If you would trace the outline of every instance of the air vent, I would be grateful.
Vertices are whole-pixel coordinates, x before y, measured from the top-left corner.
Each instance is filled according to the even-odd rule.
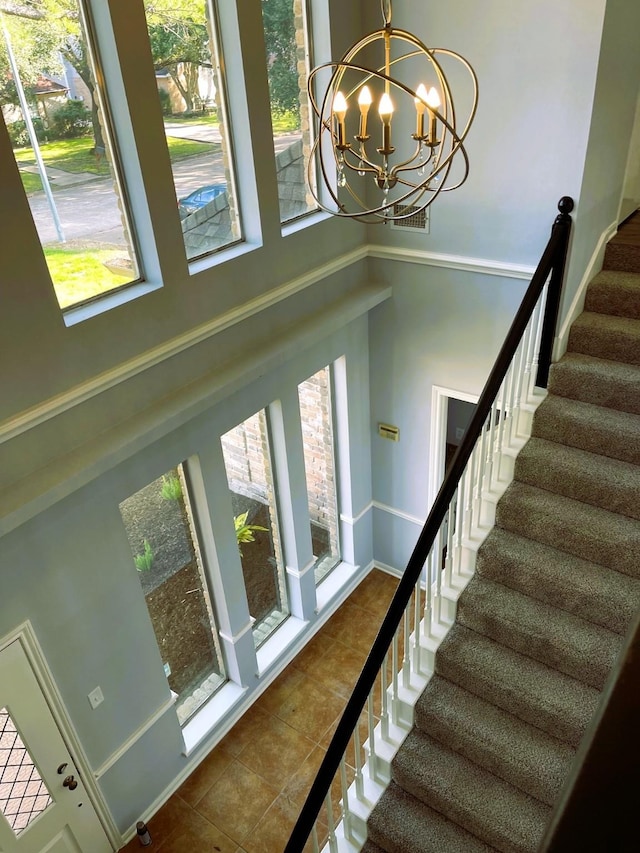
[[[405,216],[405,218],[391,222],[391,229],[406,230],[423,233],[429,233],[429,209],[421,209],[415,206],[407,205],[396,203],[394,206],[394,216]]]

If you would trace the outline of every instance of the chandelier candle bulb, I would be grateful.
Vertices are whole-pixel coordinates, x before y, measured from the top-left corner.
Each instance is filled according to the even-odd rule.
[[[358,102],[360,110],[360,125],[358,138],[361,140],[367,140],[367,118],[370,106],[372,102],[372,97],[371,92],[368,86],[364,85],[361,90],[358,98]]]
[[[335,96],[333,102],[333,111],[338,121],[338,147],[345,147],[346,132],[345,129],[345,120],[347,108],[347,102],[342,92],[338,91]]]
[[[425,99],[428,105],[432,109],[429,109],[430,124],[429,129],[429,140],[432,145],[437,144],[436,129],[436,116],[433,110],[436,110],[440,107],[441,103],[439,95],[437,91],[434,87],[431,87],[428,92]]]
[[[395,150],[391,145],[390,135],[391,125],[391,120],[393,112],[393,105],[390,96],[385,92],[381,98],[379,106],[379,113],[383,126],[383,136],[382,147],[379,153],[386,154],[390,154]]]
[[[416,96],[414,99],[416,107],[417,118],[416,131],[416,139],[420,140],[424,138],[424,114],[428,95],[425,86],[421,83],[416,90]]]

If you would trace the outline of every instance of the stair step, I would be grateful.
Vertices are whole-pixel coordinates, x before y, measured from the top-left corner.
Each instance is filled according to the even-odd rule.
[[[609,672],[617,657],[622,641],[620,635],[546,603],[541,602],[501,584],[485,578],[474,577],[458,601],[458,620],[461,625],[503,644],[548,666],[598,689],[602,688]]]
[[[610,270],[602,270],[589,284],[586,295],[584,309],[591,312],[630,317],[640,319],[640,277],[639,273]]]
[[[573,746],[577,745],[598,703],[599,692],[592,687],[554,670],[535,660],[456,623],[439,648],[436,657],[435,669],[437,673],[483,699],[515,715],[520,719]]]
[[[386,853],[449,853],[492,853],[493,849],[456,824],[450,821],[442,814],[430,808],[406,792],[392,781],[379,801],[368,821],[368,832],[369,838],[362,849],[362,853],[378,853],[382,850]]]
[[[548,388],[549,393],[617,410],[640,415],[640,366],[599,358],[584,354],[568,352],[558,362],[551,365]]]
[[[612,512],[514,480],[496,507],[496,525],[500,527],[560,549],[583,559],[590,560],[608,568],[640,578],[640,523],[635,519]]]
[[[515,464],[514,477],[518,481],[621,514],[640,519],[640,466],[541,438],[531,438],[519,454]]]
[[[569,336],[568,350],[602,358],[636,365],[640,364],[640,320],[584,311],[572,324]]]
[[[392,769],[394,781],[417,799],[462,825],[474,835],[503,853],[534,853],[542,837],[550,812],[549,807],[512,786],[414,728],[405,741],[403,748],[394,758]]]
[[[361,849],[361,853],[389,853],[386,851],[370,840],[367,840],[364,844]]]
[[[476,572],[479,577],[486,577],[614,631],[623,635],[640,604],[640,580],[583,559],[500,528],[494,528],[479,549],[476,564]]]
[[[436,674],[431,679],[415,707],[415,725],[419,729],[500,778],[548,805],[553,805],[574,756],[573,748],[490,703],[483,700]]]
[[[607,245],[605,252],[603,267],[608,270],[640,272],[640,247],[624,243],[612,242],[610,241]]]
[[[634,464],[640,460],[640,414],[634,414],[549,394],[536,411],[533,419],[532,436],[552,441]]]

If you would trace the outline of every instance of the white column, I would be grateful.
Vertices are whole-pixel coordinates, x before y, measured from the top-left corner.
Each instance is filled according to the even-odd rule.
[[[258,676],[258,666],[240,556],[235,534],[232,504],[228,486],[222,450],[219,440],[214,436],[208,446],[201,449],[198,458],[189,460],[188,470],[194,509],[200,531],[200,542],[210,586],[228,676],[233,682],[252,688]]]
[[[317,601],[314,574],[315,561],[313,553],[309,516],[306,478],[305,473],[303,440],[297,387],[292,387],[280,396],[279,400],[269,406],[272,454],[278,492],[279,518],[287,577],[291,614],[306,621],[314,619]]]

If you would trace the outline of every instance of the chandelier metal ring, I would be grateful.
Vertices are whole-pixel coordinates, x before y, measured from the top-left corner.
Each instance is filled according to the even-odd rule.
[[[469,174],[469,160],[464,143],[477,109],[478,85],[474,70],[464,57],[447,48],[429,48],[414,34],[391,27],[391,1],[381,0],[384,27],[365,36],[348,50],[339,61],[323,63],[311,71],[308,81],[310,103],[317,118],[317,132],[308,166],[311,191],[320,208],[337,216],[367,222],[375,222],[405,219],[428,207],[441,193],[455,189],[463,184]],[[451,90],[441,63],[442,59],[456,60],[467,72],[470,82],[471,105],[464,128],[459,132],[456,127],[456,113]],[[397,163],[393,158],[397,148],[391,144],[391,119],[394,109],[390,96],[391,90],[402,97],[412,99],[416,117],[416,132],[402,137]],[[369,85],[383,91],[379,108],[382,125],[382,145],[376,148],[378,159],[371,153],[368,112],[373,100]],[[416,89],[391,74],[391,69],[417,58],[422,60],[419,78],[436,83],[428,92],[422,82]],[[373,67],[358,61],[359,54],[377,42],[384,43],[384,63]],[[359,89],[359,132],[349,134],[347,118],[348,103]],[[334,207],[324,203],[312,180],[315,162]],[[332,71],[331,75],[321,100],[315,95],[318,75]],[[372,176],[382,197],[369,205],[363,196],[375,192],[366,178]],[[461,172],[453,183],[448,182],[456,156],[463,162]],[[424,126],[428,116],[428,131]]]

